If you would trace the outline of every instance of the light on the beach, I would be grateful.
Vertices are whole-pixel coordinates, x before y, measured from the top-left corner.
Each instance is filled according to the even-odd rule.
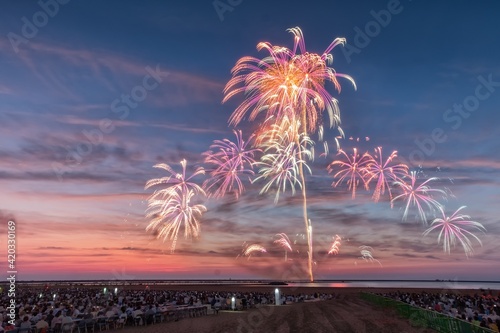
[[[235,310],[235,297],[232,297],[231,300],[231,304],[232,310]]]
[[[275,303],[276,305],[280,305],[280,292],[278,288],[276,288],[275,291]]]

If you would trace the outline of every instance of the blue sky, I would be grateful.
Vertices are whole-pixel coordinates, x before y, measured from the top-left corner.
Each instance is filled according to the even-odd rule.
[[[444,204],[449,213],[466,204],[464,212],[483,224],[488,232],[479,235],[484,245],[475,244],[475,255],[468,260],[458,245],[448,256],[437,243],[437,235],[421,238],[425,227],[414,221],[401,222],[401,204],[391,209],[387,200],[374,204],[366,191],[353,200],[346,189],[330,187],[333,180],[324,167],[336,157],[334,151],[312,163],[313,174],[308,180],[309,210],[316,226],[316,278],[395,278],[498,279],[499,246],[496,240],[500,235],[497,203],[500,198],[499,128],[495,124],[500,97],[498,2],[446,1],[433,5],[419,1],[292,2],[285,5],[258,1],[193,1],[189,2],[73,1],[41,1],[52,15],[48,16],[37,2],[6,2],[0,12],[0,125],[0,208],[4,221],[13,216],[18,224],[18,261],[20,278],[158,277],[205,278],[253,277],[278,278],[289,268],[272,242],[274,234],[285,231],[301,245],[302,223],[300,197],[287,196],[275,206],[272,194],[258,196],[259,186],[251,186],[237,203],[229,198],[205,201],[209,211],[203,216],[201,237],[195,241],[179,239],[176,254],[170,255],[170,244],[145,231],[148,221],[144,215],[149,190],[143,190],[147,180],[163,175],[151,166],[162,161],[178,168],[180,160],[186,157],[190,165],[202,164],[204,153],[214,140],[233,136],[227,120],[242,96],[222,104],[223,88],[231,76],[231,69],[241,56],[265,57],[265,52],[256,51],[257,42],[293,47],[293,37],[286,29],[300,25],[309,51],[322,52],[335,37],[346,37],[347,46],[333,49],[333,68],[356,79],[357,91],[345,80],[340,94],[332,93],[339,101],[343,129],[347,137],[340,144],[347,151],[356,146],[363,153],[381,145],[387,153],[396,149],[403,160],[424,177],[440,177],[435,186],[453,193]],[[236,257],[249,242],[267,245],[269,253],[242,260]],[[358,258],[360,245],[370,245],[383,267]],[[324,254],[336,233],[345,238],[341,253],[335,257]],[[254,126],[246,122],[239,127],[246,133]],[[293,260],[302,262],[303,248]],[[338,133],[333,129],[326,135],[330,140]],[[139,98],[127,104],[127,94]]]

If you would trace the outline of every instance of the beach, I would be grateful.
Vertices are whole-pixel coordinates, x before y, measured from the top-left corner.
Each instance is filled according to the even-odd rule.
[[[146,326],[125,327],[126,333],[140,333],[144,332],[153,333],[168,332],[185,333],[202,332],[213,333],[218,332],[222,333],[231,332],[239,333],[276,332],[280,333],[307,332],[327,332],[392,333],[435,332],[431,330],[413,327],[408,320],[399,318],[393,310],[380,308],[365,301],[360,298],[360,289],[354,288],[293,288],[278,286],[285,294],[310,294],[318,293],[335,294],[335,298],[330,300],[296,303],[278,306],[268,305],[253,309],[241,311],[221,311],[217,314],[209,314],[205,316],[190,318],[184,318],[177,321],[164,322]],[[197,286],[191,285],[187,286],[176,286],[162,287],[157,289],[215,291],[219,290],[243,292],[247,291],[260,292],[269,292],[274,290],[277,286],[256,286],[250,287],[225,285]],[[376,289],[366,288],[362,291],[373,292],[387,292],[393,291],[397,289]],[[455,292],[470,293],[479,292],[472,290]],[[421,289],[409,291],[421,292]],[[443,290],[433,290],[438,293]]]
[[[164,304],[163,296],[174,296],[179,307],[173,310],[160,310],[167,318],[162,321],[129,321],[125,327],[113,330],[129,333],[159,333],[164,332],[187,333],[217,333],[298,332],[346,332],[363,333],[392,332],[396,333],[435,332],[421,327],[416,317],[401,318],[393,308],[378,306],[366,300],[362,294],[408,295],[438,294],[443,296],[452,294],[461,298],[495,298],[500,294],[498,289],[488,291],[483,289],[403,288],[353,288],[327,286],[307,287],[296,285],[242,284],[214,283],[188,283],[184,284],[148,283],[138,282],[131,284],[110,281],[95,284],[67,283],[33,286],[23,288],[26,300],[34,295],[47,294],[57,299],[55,307],[61,308],[61,303],[69,313],[78,303],[81,310],[85,302],[94,306],[98,305],[101,311],[95,318],[105,316],[113,308],[110,315],[115,316],[120,307],[116,307],[117,302],[124,301],[132,305],[133,309],[141,308],[146,312],[150,303]],[[223,294],[222,299],[229,302],[233,295],[236,299],[244,295],[260,295],[258,300],[251,308],[243,307],[233,310],[228,305],[216,313],[207,301],[206,295],[211,295],[216,298]],[[207,312],[199,311],[184,311],[183,306],[191,296],[206,300],[191,308],[207,308]],[[274,295],[277,288],[282,297],[288,300],[284,305],[274,305]],[[42,299],[38,302],[38,308],[42,308],[47,299]],[[260,302],[260,296],[267,298],[267,301]],[[121,308],[124,312],[130,305]],[[37,288],[45,288],[43,293]],[[112,328],[116,325],[108,325]]]

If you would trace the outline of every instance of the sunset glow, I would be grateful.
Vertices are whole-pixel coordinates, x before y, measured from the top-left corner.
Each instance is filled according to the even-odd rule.
[[[399,13],[390,13],[387,2],[326,3],[314,1],[303,4],[241,1],[220,15],[210,2],[124,2],[68,1],[51,17],[37,2],[15,1],[0,12],[0,50],[0,239],[2,260],[7,259],[8,220],[16,221],[17,280],[108,279],[266,279],[280,281],[292,277],[298,280],[400,279],[499,280],[500,127],[496,123],[500,101],[500,52],[497,2],[457,2],[451,6],[413,1],[391,1]],[[34,23],[40,12],[48,17],[46,25]]]

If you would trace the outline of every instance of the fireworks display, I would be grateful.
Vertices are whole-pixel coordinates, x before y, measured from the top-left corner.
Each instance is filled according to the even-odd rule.
[[[336,187],[343,182],[346,181],[349,189],[352,191],[352,198],[355,198],[356,194],[356,190],[360,181],[365,189],[368,189],[367,183],[365,179],[368,173],[368,165],[372,160],[370,155],[364,153],[361,157],[357,151],[357,148],[353,148],[353,155],[349,155],[342,150],[339,151],[339,155],[343,155],[346,160],[334,160],[328,167],[329,172],[332,172],[337,165],[340,169],[334,176],[337,180],[332,183],[332,186]]]
[[[450,253],[451,247],[460,242],[467,257],[473,253],[472,239],[476,239],[481,245],[479,238],[467,229],[485,230],[482,224],[470,220],[469,216],[460,214],[462,207],[449,217],[445,215],[442,206],[435,197],[439,195],[445,198],[447,192],[429,186],[439,178],[434,177],[421,179],[416,171],[410,171],[407,165],[397,162],[398,152],[394,151],[384,156],[382,147],[375,148],[373,153],[359,153],[357,148],[353,148],[351,155],[340,149],[339,140],[345,137],[340,126],[340,113],[337,100],[326,89],[325,84],[330,82],[338,93],[341,89],[338,78],[343,78],[351,82],[355,88],[354,80],[350,76],[338,73],[330,66],[333,58],[330,52],[334,47],[346,43],[343,38],[336,38],[321,54],[307,52],[303,35],[299,27],[287,30],[294,35],[294,44],[292,49],[264,42],[257,44],[257,49],[266,51],[270,54],[262,59],[246,56],[238,60],[232,71],[232,77],[224,88],[224,103],[238,94],[244,94],[244,101],[236,107],[229,119],[230,125],[237,126],[244,120],[260,120],[246,141],[241,130],[234,129],[235,142],[228,139],[216,140],[203,155],[206,168],[197,167],[191,175],[186,175],[187,163],[185,159],[181,161],[182,172],[177,173],[167,164],[158,164],[153,167],[167,171],[168,176],[149,180],[144,188],[163,186],[149,197],[146,217],[152,219],[146,229],[156,231],[158,238],[171,239],[174,252],[180,229],[184,226],[184,237],[197,237],[200,232],[200,220],[206,209],[205,205],[193,203],[195,196],[201,196],[211,199],[219,199],[230,193],[237,199],[245,192],[245,183],[261,185],[260,194],[273,192],[275,205],[283,193],[301,191],[302,215],[305,231],[303,238],[307,240],[308,270],[309,279],[313,282],[313,227],[308,215],[308,202],[306,176],[313,175],[309,163],[314,162],[316,144],[310,137],[317,135],[317,142],[323,145],[325,157],[329,155],[329,148],[324,136],[323,117],[327,114],[329,127],[336,127],[340,134],[335,137],[338,153],[336,159],[328,165],[327,169],[334,179],[330,186],[337,187],[345,183],[354,200],[360,187],[366,190],[373,186],[372,200],[379,203],[387,192],[391,209],[398,200],[404,202],[403,220],[407,219],[409,212],[415,210],[418,217],[425,225],[438,209],[443,217],[434,218],[430,226],[422,235],[426,236],[439,228],[438,243],[443,242],[444,251]],[[284,250],[287,262],[287,252],[292,252],[292,245],[286,233],[277,233],[273,242]],[[360,259],[381,264],[373,255],[371,246],[359,246]],[[251,244],[240,254],[249,258],[254,254],[268,252],[261,244]],[[342,238],[336,234],[327,254],[339,254]],[[193,178],[205,174],[206,169],[208,177],[200,187]],[[371,141],[370,137],[352,137],[348,139],[353,142]]]
[[[328,113],[331,128],[340,122],[340,113],[336,101],[325,88],[325,81],[331,81],[339,92],[341,88],[337,78],[342,77],[348,80],[355,86],[354,80],[350,76],[338,73],[328,65],[332,63],[333,57],[329,54],[335,46],[344,44],[346,39],[340,38],[335,39],[321,55],[306,51],[304,37],[300,28],[293,28],[288,30],[294,35],[294,46],[292,50],[285,47],[275,46],[267,42],[262,42],[257,45],[258,50],[265,50],[269,52],[269,56],[262,59],[251,57],[243,57],[236,64],[232,70],[233,78],[228,82],[224,91],[225,95],[223,102],[240,93],[245,93],[246,97],[245,101],[239,105],[230,117],[231,125],[237,125],[244,119],[247,114],[250,121],[255,120],[259,113],[265,112],[265,118],[274,117],[278,123],[283,116],[291,117],[294,121],[302,121],[302,132],[307,133],[316,131],[317,127],[321,122],[321,116],[324,110]]]
[[[387,189],[391,202],[391,208],[393,204],[391,188],[394,182],[401,182],[403,177],[408,176],[408,166],[404,164],[393,164],[394,160],[397,156],[397,151],[393,151],[384,162],[382,151],[382,147],[377,147],[374,154],[366,165],[365,180],[368,187],[372,181],[376,181],[376,183],[373,195],[373,199],[376,203],[380,200],[380,196],[384,194]]]
[[[307,211],[307,194],[304,168],[310,171],[305,159],[313,157],[313,143],[310,139],[310,134],[319,130],[322,137],[322,118],[325,111],[328,115],[330,128],[340,124],[340,113],[336,99],[332,97],[325,87],[325,82],[331,82],[339,93],[341,88],[337,78],[345,78],[355,86],[354,80],[350,76],[338,73],[330,66],[334,57],[329,53],[335,46],[345,44],[345,39],[337,38],[320,54],[307,52],[303,35],[300,27],[287,30],[294,35],[294,45],[292,50],[265,42],[259,43],[256,49],[269,51],[269,56],[262,59],[247,56],[238,60],[232,71],[233,76],[224,89],[224,102],[241,93],[245,93],[245,100],[234,110],[228,122],[235,126],[247,118],[252,121],[262,114],[264,120],[256,132],[256,142],[264,146],[264,156],[261,161],[258,180],[263,179],[267,181],[260,193],[268,191],[274,183],[277,187],[275,202],[279,199],[279,193],[285,191],[288,185],[293,193],[297,185],[301,189],[303,202],[303,219],[308,239],[308,271],[310,280],[313,281],[312,262],[312,228]]]
[[[274,242],[286,250],[292,252],[292,249],[290,240],[286,234],[284,233],[280,233],[276,235],[278,238],[278,239],[274,241]]]
[[[276,235],[279,238],[275,240],[274,243],[277,244],[285,250],[285,259],[283,260],[287,261],[287,253],[288,251],[291,252],[293,251],[292,248],[290,240],[286,234],[284,233],[280,233]]]
[[[252,166],[255,162],[254,157],[259,150],[254,148],[250,148],[248,142],[242,138],[242,132],[235,130],[236,142],[229,141],[228,139],[218,140],[214,141],[214,144],[210,146],[210,150],[203,154],[206,156],[205,163],[215,166],[210,173],[210,178],[205,181],[203,185],[209,196],[218,198],[222,197],[229,192],[234,192],[237,199],[244,190],[244,186],[241,177],[245,176],[249,178],[254,175]],[[250,136],[249,142],[252,138]]]
[[[359,258],[369,262],[377,262],[381,267],[382,265],[379,260],[378,260],[374,258],[372,253],[373,249],[372,247],[363,245],[359,247],[361,256]]]
[[[433,198],[432,194],[440,194],[446,197],[446,192],[440,189],[434,189],[427,184],[438,179],[435,177],[429,178],[419,184],[417,180],[417,173],[413,171],[405,178],[409,178],[409,183],[405,179],[394,182],[404,192],[394,197],[392,201],[402,199],[406,202],[403,215],[403,220],[406,220],[409,210],[414,206],[417,210],[421,220],[425,225],[427,222],[427,217],[425,207],[427,207],[432,213],[435,209],[439,209],[441,205],[438,201]]]
[[[265,185],[261,188],[261,194],[266,192],[274,187],[276,190],[275,203],[278,202],[280,193],[285,192],[288,186],[291,190],[293,195],[296,187],[302,188],[303,185],[300,177],[301,167],[302,166],[311,172],[303,157],[310,157],[311,153],[307,147],[312,145],[312,141],[307,137],[297,134],[297,124],[286,122],[279,125],[274,125],[272,131],[265,133],[272,138],[262,143],[264,155],[259,162],[255,163],[259,168],[259,175],[254,181],[262,179],[266,181]],[[286,128],[281,128],[286,125]]]
[[[329,251],[328,250],[328,254],[338,254],[340,250],[341,242],[341,237],[337,235],[334,237],[333,238],[333,242]]]
[[[192,204],[191,200],[197,194],[205,195],[204,189],[192,181],[194,177],[204,174],[204,169],[200,167],[195,169],[194,173],[188,177],[186,174],[187,163],[185,159],[180,162],[182,169],[182,173],[177,173],[167,164],[158,164],[153,166],[167,171],[169,175],[162,178],[151,179],[146,184],[145,189],[160,185],[165,185],[166,187],[155,191],[148,199],[148,208],[146,212],[146,217],[152,219],[146,229],[147,231],[155,229],[158,233],[158,238],[162,238],[165,242],[169,237],[172,241],[171,251],[174,252],[180,228],[184,224],[184,237],[198,237],[200,229],[199,221],[202,214],[206,211],[206,206],[199,204]]]
[[[442,217],[437,218],[432,221],[431,226],[422,234],[425,236],[435,230],[439,230],[438,239],[438,243],[443,242],[443,251],[449,254],[452,246],[455,246],[457,241],[461,244],[467,257],[473,253],[472,241],[469,237],[477,240],[482,245],[480,239],[466,228],[476,229],[480,231],[484,231],[486,230],[482,224],[471,220],[470,216],[458,213],[467,206],[463,206],[458,209],[450,216],[446,216],[443,208],[439,207]]]
[[[244,250],[243,254],[248,257],[248,259],[255,253],[266,253],[267,251],[264,247],[258,244],[251,244]]]

